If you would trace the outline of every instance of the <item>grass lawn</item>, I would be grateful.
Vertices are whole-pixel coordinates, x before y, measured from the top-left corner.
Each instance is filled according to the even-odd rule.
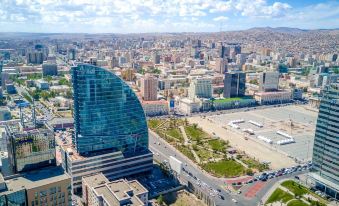
[[[189,126],[185,127],[185,129],[186,134],[193,140],[196,141],[199,139],[200,141],[201,139],[207,137],[205,136],[209,136],[206,133],[199,128],[197,128],[193,126]]]
[[[208,160],[209,158],[213,157],[210,153],[209,151],[203,150],[199,149],[201,150],[199,150],[196,152],[200,159],[204,161],[204,160]]]
[[[210,162],[202,165],[202,168],[209,172],[213,173],[215,176],[222,177],[234,177],[242,175],[245,173],[245,168],[240,164],[233,160],[220,160],[222,161],[214,162]]]
[[[300,200],[294,200],[290,201],[287,205],[288,206],[307,206],[309,205]]]
[[[175,138],[179,140],[182,140],[183,138],[179,130],[180,129],[174,128],[173,129],[169,129],[165,131],[166,134]]]
[[[226,143],[224,141],[218,140],[211,140],[209,141],[208,142],[208,143],[210,146],[214,151],[218,151],[222,152],[225,151],[226,147],[225,148]]]
[[[307,188],[292,180],[288,180],[284,182],[281,185],[287,188],[292,192],[298,196],[301,196],[308,193],[309,194],[313,196],[319,200],[319,203],[318,203],[320,206],[328,204],[327,203],[327,201]],[[317,201],[312,201],[315,202]]]
[[[258,161],[251,158],[245,158],[247,157],[243,158],[242,157],[241,161],[246,164],[249,168],[253,168],[257,169],[261,172],[265,170],[269,169],[269,166],[265,164],[263,164]]]
[[[288,180],[284,182],[281,185],[285,187],[295,194],[295,195],[300,196],[304,195],[304,194],[308,193],[309,190],[305,187],[299,184],[292,180]]]
[[[149,120],[148,121],[148,126],[152,129],[156,128],[162,121],[158,119],[151,119]]]
[[[177,149],[187,157],[195,162],[195,158],[193,154],[189,148],[179,145],[178,147],[177,145]]]
[[[218,103],[221,102],[219,103],[225,102],[238,101],[242,99],[243,98],[237,97],[233,97],[235,98],[229,98],[215,99],[214,102]]]
[[[277,188],[271,195],[268,199],[265,204],[273,203],[274,202],[280,201],[280,200],[285,203],[294,198],[291,194],[287,193],[279,188]]]

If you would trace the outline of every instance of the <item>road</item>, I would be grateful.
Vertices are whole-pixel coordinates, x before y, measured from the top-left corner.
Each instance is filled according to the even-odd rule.
[[[53,113],[40,102],[39,101],[35,101],[35,105],[38,110],[42,112],[44,117],[43,118],[47,121],[51,120],[52,118],[53,120]],[[16,89],[19,95],[20,95],[24,98],[22,94],[23,93],[27,93],[29,95],[28,91],[23,87],[21,86],[16,85]],[[31,98],[33,99],[32,96]]]
[[[184,168],[188,171],[192,173],[192,175],[196,177],[211,187],[216,190],[221,190],[221,195],[226,199],[222,200],[217,196],[214,197],[216,204],[220,206],[229,205],[242,205],[246,206],[251,205],[257,205],[263,197],[277,181],[287,178],[292,178],[296,175],[302,174],[306,172],[299,172],[286,175],[277,178],[269,179],[268,181],[264,182],[262,188],[256,193],[254,197],[245,197],[246,192],[255,186],[252,184],[246,185],[241,188],[242,192],[241,194],[237,194],[234,192],[227,191],[224,179],[212,177],[200,169],[195,164],[169,144],[164,140],[151,132],[149,134],[149,145],[150,149],[154,154],[154,158],[160,162],[165,160],[169,161],[169,156],[173,156],[179,160],[184,163]],[[196,183],[197,181],[184,173],[179,178]],[[233,199],[237,200],[237,203],[232,202],[232,198]]]

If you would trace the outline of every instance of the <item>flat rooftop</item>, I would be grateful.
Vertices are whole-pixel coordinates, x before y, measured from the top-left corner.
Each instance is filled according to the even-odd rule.
[[[145,189],[138,181],[134,180],[130,181],[129,180],[129,185],[133,190],[136,195],[141,194],[149,191]]]
[[[30,189],[62,181],[69,179],[70,179],[70,176],[64,172],[64,170],[60,167],[49,167],[47,168],[46,168],[17,175],[14,175],[11,177],[6,178],[5,182],[7,186],[7,190],[0,193],[1,194],[5,194],[10,192],[17,191],[24,189]]]
[[[102,173],[98,173],[96,174],[83,177],[83,180],[87,182],[86,183],[91,187],[95,187],[103,184],[109,183],[109,181]]]
[[[147,192],[147,190],[140,185],[137,181],[126,182],[128,181],[121,179],[115,181],[98,186],[94,188],[96,194],[103,197],[108,204],[109,205],[115,205],[117,201],[122,202],[120,201],[128,202],[128,205],[133,206],[141,206],[145,204],[135,195],[142,193],[137,191],[139,191],[143,191]],[[128,193],[133,191],[133,195],[131,197]],[[134,185],[135,186],[137,190],[134,190]],[[131,182],[132,182],[132,186],[131,186]]]

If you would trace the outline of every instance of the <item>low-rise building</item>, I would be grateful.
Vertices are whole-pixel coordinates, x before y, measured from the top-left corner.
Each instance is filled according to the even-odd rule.
[[[167,115],[169,112],[169,106],[167,101],[163,100],[158,100],[160,101],[142,101],[142,105],[146,116],[152,116]]]
[[[148,190],[143,187],[139,182],[135,180],[129,181],[122,179],[116,180],[110,182],[102,173],[99,173],[88,176],[82,177],[83,196],[83,200],[85,205],[92,206],[102,206],[100,205],[115,206],[129,205],[132,206],[144,206],[148,205]]]
[[[66,85],[55,85],[57,86],[52,86],[50,87],[50,91],[59,92],[66,92],[70,90],[70,87]]]
[[[16,94],[17,92],[15,87],[14,84],[10,83],[9,83],[7,84],[6,85],[6,90],[8,94]]]
[[[6,121],[11,119],[11,113],[8,108],[9,107],[0,107],[0,121]]]
[[[261,92],[255,93],[254,97],[256,101],[260,104],[271,104],[286,103],[291,101],[291,92],[289,91],[276,91],[274,92]]]
[[[42,90],[48,90],[49,89],[49,85],[48,82],[45,81],[41,79],[37,80],[35,83],[36,87]]]
[[[192,99],[184,98],[179,101],[179,108],[180,112],[181,112],[186,115],[189,115],[195,112],[199,112],[200,110],[200,102],[195,99]]]

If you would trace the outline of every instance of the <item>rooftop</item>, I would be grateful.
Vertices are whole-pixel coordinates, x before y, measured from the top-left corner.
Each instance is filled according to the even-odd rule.
[[[86,182],[90,187],[94,187],[104,184],[108,183],[109,181],[102,173],[98,173],[96,174],[83,177],[83,181],[87,181]]]
[[[58,182],[65,180],[70,179],[69,175],[67,175],[61,167],[49,167],[43,169],[30,172],[17,175],[13,175],[13,176],[6,179],[5,182],[7,186],[7,190],[2,192],[0,194],[4,194],[13,192],[14,191],[18,191],[24,189],[30,189]]]
[[[126,193],[132,191],[132,189],[125,180],[121,179],[122,180],[117,180],[106,184],[108,188],[112,191],[114,195],[118,200],[122,200],[130,198],[128,197],[130,196]]]
[[[136,195],[144,193],[149,191],[143,187],[138,181],[134,180],[131,181],[129,181],[129,184],[132,189],[133,187],[133,191],[134,191]]]
[[[141,206],[145,204],[135,195],[147,192],[148,192],[139,182],[135,180],[128,182],[122,179],[107,183],[94,187],[94,190],[97,196],[102,196],[104,200],[109,204],[107,205],[115,205],[117,201],[122,202],[128,202],[128,205],[133,206]],[[93,177],[100,175],[98,174]]]

